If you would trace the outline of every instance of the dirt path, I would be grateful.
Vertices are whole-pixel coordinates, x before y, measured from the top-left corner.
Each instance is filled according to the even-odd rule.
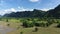
[[[1,34],[6,34],[8,32],[15,30],[14,28],[10,28],[2,25],[0,25],[0,30]]]
[[[59,24],[55,23],[52,23],[54,24],[50,25],[50,28],[53,28],[57,26]]]
[[[3,23],[1,20],[0,22],[0,32],[1,34],[5,34],[12,31],[16,30],[16,28],[13,28],[6,26],[6,23]]]

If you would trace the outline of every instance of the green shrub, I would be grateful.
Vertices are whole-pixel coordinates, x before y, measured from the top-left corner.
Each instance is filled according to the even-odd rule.
[[[45,27],[45,23],[35,23],[35,26],[40,27]]]
[[[8,22],[8,19],[6,19],[6,22]]]
[[[20,32],[20,34],[23,34],[23,32]]]
[[[59,23],[59,21],[56,22]]]
[[[40,25],[40,23],[34,23],[36,24],[34,25],[39,27]]]
[[[45,23],[41,23],[41,27],[45,27]]]
[[[50,26],[50,24],[48,23],[46,23],[46,27]]]
[[[46,27],[50,26],[53,22],[49,20],[48,20],[46,24],[45,22]]]
[[[23,21],[23,26],[26,27],[33,27],[35,25],[32,23],[30,23],[26,21],[24,23]]]
[[[2,21],[2,18],[0,18],[0,21]]]
[[[56,26],[59,28],[60,28],[60,23]]]
[[[25,27],[29,27],[28,26],[27,22],[23,22],[23,26]]]

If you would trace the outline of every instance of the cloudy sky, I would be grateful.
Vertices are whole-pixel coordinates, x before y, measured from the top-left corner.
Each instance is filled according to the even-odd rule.
[[[56,6],[60,4],[60,0],[0,0],[0,14],[2,15],[6,13],[14,12],[19,11],[31,10],[35,9],[39,9],[47,11],[47,10],[55,8]]]

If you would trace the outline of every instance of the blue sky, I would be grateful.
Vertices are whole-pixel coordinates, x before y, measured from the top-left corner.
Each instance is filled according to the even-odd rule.
[[[60,0],[0,0],[0,14],[2,15],[6,13],[16,12],[17,11],[23,11],[28,10],[39,9],[47,11],[47,10],[55,8],[56,6],[60,4]]]

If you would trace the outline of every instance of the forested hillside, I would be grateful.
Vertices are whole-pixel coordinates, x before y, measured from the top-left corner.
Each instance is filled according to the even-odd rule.
[[[13,12],[9,14],[5,14],[4,17],[51,17],[56,18],[60,18],[60,5],[59,5],[53,9],[47,10],[49,11],[44,11],[35,9],[32,11],[25,11],[15,12],[17,13]]]

